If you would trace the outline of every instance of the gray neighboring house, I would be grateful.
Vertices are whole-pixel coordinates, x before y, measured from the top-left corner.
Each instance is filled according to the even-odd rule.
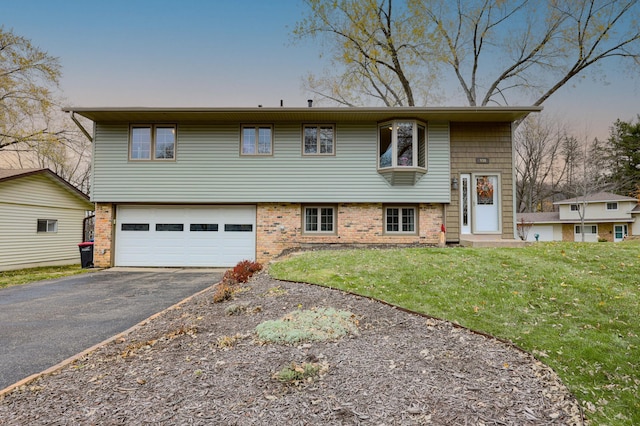
[[[78,244],[83,241],[83,224],[87,211],[94,211],[94,205],[90,201],[88,196],[48,169],[24,169],[20,170],[0,169],[0,271],[39,266],[73,264],[80,263]]]
[[[518,226],[522,226],[522,222],[529,228],[526,241],[535,241],[535,234],[539,236],[538,241],[582,241],[582,223],[580,217],[580,210],[584,209],[584,226],[585,242],[596,242],[599,238],[613,242],[618,242],[629,236],[640,236],[640,204],[636,198],[623,196],[607,192],[601,192],[585,197],[577,197],[554,202],[558,208],[558,212],[532,213],[521,213],[517,215]]]
[[[67,107],[65,111],[94,122],[91,198],[96,204],[94,260],[95,266],[230,266],[245,258],[265,262],[288,250],[312,245],[343,244],[357,245],[438,244],[442,225],[446,226],[446,241],[463,243],[481,238],[516,244],[515,229],[513,122],[540,111],[541,107],[339,108],[99,108]]]

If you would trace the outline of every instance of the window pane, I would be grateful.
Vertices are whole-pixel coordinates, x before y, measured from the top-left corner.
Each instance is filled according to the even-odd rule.
[[[399,208],[387,208],[386,218],[387,224],[386,229],[387,227],[387,232],[399,232]]]
[[[185,229],[183,224],[156,224],[156,228],[155,226],[156,231],[161,232],[169,231],[170,232],[181,232]]]
[[[321,225],[320,230],[326,232],[333,232],[333,208],[321,208]]]
[[[415,232],[415,210],[412,208],[402,208],[402,232]]]
[[[397,166],[413,166],[413,123],[397,123]]]
[[[258,154],[271,154],[271,127],[260,127],[259,130],[259,141]]]
[[[218,224],[190,224],[190,231],[195,232],[217,232],[218,230]]]
[[[122,224],[121,226],[121,230],[124,231],[149,231],[149,224]]]
[[[225,232],[252,232],[253,228],[253,224],[225,224]]]
[[[47,221],[38,219],[37,222],[37,232],[47,232]]]
[[[173,159],[175,151],[175,127],[156,127],[155,132],[155,159]]]
[[[151,127],[134,127],[131,131],[131,159],[150,159],[151,153]]]
[[[255,128],[251,127],[246,127],[248,128],[243,128],[242,145],[242,154],[256,154],[256,143],[255,139],[256,133]]]
[[[333,127],[320,127],[320,154],[333,154],[333,138],[334,132]]]
[[[426,132],[424,126],[418,126],[418,167],[426,168]]]
[[[317,154],[317,127],[304,127],[304,154]]]
[[[47,232],[57,232],[57,220],[48,220],[47,223]]]
[[[379,168],[392,167],[392,131],[391,124],[385,124],[379,128],[379,151],[380,155],[379,162]]]
[[[313,232],[318,230],[318,208],[305,208],[305,231]]]
[[[617,210],[618,206],[617,203],[613,202],[609,203],[607,203],[607,210]]]

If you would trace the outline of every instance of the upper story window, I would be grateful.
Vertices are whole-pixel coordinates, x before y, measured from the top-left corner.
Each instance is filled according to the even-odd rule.
[[[243,125],[241,131],[241,155],[271,155],[272,153],[273,126],[269,125]]]
[[[132,125],[130,129],[130,160],[175,160],[176,134],[176,125],[170,125],[162,124],[160,125]]]
[[[390,122],[386,122],[379,125],[379,168],[392,168],[413,167],[426,168],[426,129],[425,125],[417,121],[409,120],[395,120]]]
[[[616,202],[608,202],[606,205],[606,209],[609,210],[618,210],[618,203]]]
[[[333,125],[308,124],[303,126],[303,136],[304,140],[303,153],[305,155],[333,155],[335,150],[335,129]]]
[[[580,210],[580,206],[577,204],[571,204],[570,209],[572,211],[578,211]]]

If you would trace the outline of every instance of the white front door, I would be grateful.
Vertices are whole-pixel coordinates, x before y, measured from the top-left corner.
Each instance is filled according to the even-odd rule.
[[[473,174],[473,185],[472,189],[474,210],[474,233],[496,233],[501,231],[500,226],[499,177],[497,174]]]

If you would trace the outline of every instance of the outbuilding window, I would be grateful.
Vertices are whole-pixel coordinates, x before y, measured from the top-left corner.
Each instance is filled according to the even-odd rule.
[[[37,232],[40,233],[56,233],[58,229],[58,221],[54,219],[38,219],[37,222]]]

